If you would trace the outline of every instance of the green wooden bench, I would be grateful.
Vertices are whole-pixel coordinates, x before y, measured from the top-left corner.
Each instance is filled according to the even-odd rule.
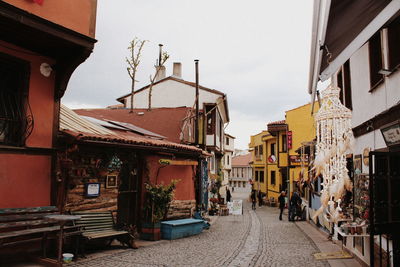
[[[81,220],[75,221],[75,225],[81,227],[82,231],[82,236],[84,239],[82,246],[83,253],[85,256],[85,251],[86,243],[92,240],[99,239],[104,239],[109,240],[108,246],[115,238],[120,242],[130,247],[131,245],[129,241],[131,237],[129,232],[124,230],[120,230],[116,229],[113,217],[111,212],[73,212],[73,215],[77,215],[81,217]]]
[[[56,238],[60,230],[60,226],[55,222],[44,217],[47,215],[53,215],[59,213],[55,206],[46,206],[42,207],[22,208],[12,208],[0,209],[0,248],[7,246],[13,246],[25,243],[34,242],[41,242],[41,246],[43,257],[47,258],[46,247],[47,240]],[[64,226],[64,237],[76,235],[80,235],[81,233],[78,226]]]

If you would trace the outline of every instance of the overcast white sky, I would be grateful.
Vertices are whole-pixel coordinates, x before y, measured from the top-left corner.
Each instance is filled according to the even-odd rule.
[[[121,0],[115,1],[99,0],[97,12],[96,44],[92,56],[76,70],[71,79],[66,94],[62,99],[63,103],[72,108],[103,107],[117,103],[115,99],[130,92],[130,79],[127,74],[125,59],[129,43],[135,36],[150,41],[145,46],[141,64],[138,71],[138,81],[137,88],[147,85],[158,55],[158,44],[162,43],[170,55],[167,65],[167,76],[172,74],[172,62],[182,62],[183,79],[194,82],[194,59],[199,59],[200,75],[200,85],[219,90],[227,94],[231,121],[227,128],[227,132],[236,137],[235,148],[247,148],[251,136],[266,128],[267,122],[284,119],[284,111],[308,103],[310,99],[307,90],[312,13],[312,0],[252,0],[248,1],[238,0]]]

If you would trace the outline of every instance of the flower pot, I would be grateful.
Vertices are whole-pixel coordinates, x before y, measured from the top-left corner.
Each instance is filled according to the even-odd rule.
[[[141,239],[146,240],[152,241],[156,241],[161,239],[161,234],[160,229],[161,223],[159,222],[155,223],[147,222],[142,223]]]

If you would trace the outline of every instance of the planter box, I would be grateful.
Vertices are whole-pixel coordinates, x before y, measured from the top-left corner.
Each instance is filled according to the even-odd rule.
[[[179,220],[165,221],[161,223],[161,235],[163,239],[171,240],[185,237],[189,236],[196,235],[202,232],[204,225],[204,221],[199,219],[183,219]]]
[[[160,227],[160,223],[150,223],[144,222],[142,224],[141,239],[151,241],[156,241],[161,239]]]

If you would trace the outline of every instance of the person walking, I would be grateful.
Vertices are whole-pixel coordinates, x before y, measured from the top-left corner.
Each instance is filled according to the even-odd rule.
[[[252,210],[256,210],[256,191],[254,190],[252,190],[251,195],[252,206]]]
[[[282,220],[282,217],[283,211],[285,207],[285,198],[286,194],[285,191],[282,191],[279,196],[278,198],[279,206],[280,211],[279,220]]]
[[[289,221],[295,221],[295,219],[297,212],[298,209],[301,204],[302,201],[297,191],[295,191],[292,196],[290,200],[289,213]]]
[[[227,202],[231,202],[231,193],[228,187],[226,189],[226,200]]]

